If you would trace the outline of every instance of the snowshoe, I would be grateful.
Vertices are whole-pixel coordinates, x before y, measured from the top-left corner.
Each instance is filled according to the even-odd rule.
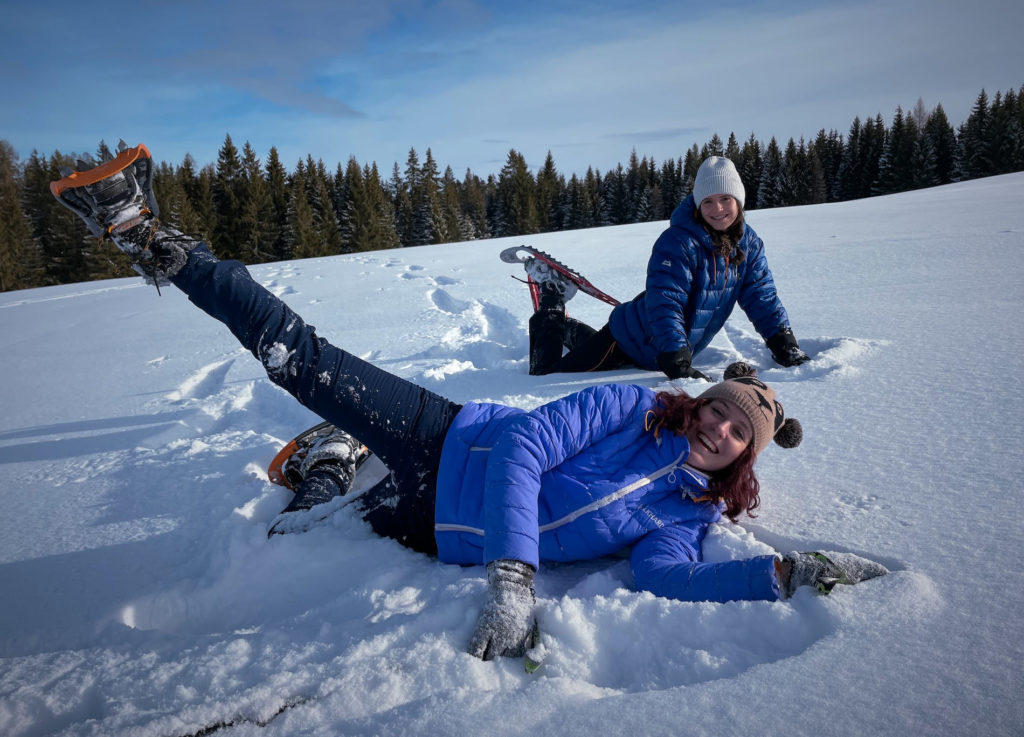
[[[60,203],[78,215],[92,234],[102,240],[109,240],[129,257],[135,271],[159,287],[164,284],[184,266],[188,252],[199,245],[199,241],[161,223],[158,217],[159,210],[153,190],[154,167],[150,153],[143,143],[129,149],[123,140],[119,142],[117,156],[98,165],[91,160],[77,160],[78,170],[61,169],[62,179],[50,183],[51,192]]]
[[[356,439],[328,422],[323,422],[305,431],[284,446],[272,461],[268,469],[268,478],[273,482],[295,491],[296,495],[271,524],[268,530],[268,538],[278,534],[303,532],[328,517],[345,503],[340,501],[351,489],[355,481],[356,472],[372,457],[371,451]]]
[[[522,245],[504,249],[499,255],[504,263],[522,263],[527,271],[527,283],[537,285],[537,289],[531,285],[531,296],[534,302],[535,310],[539,307],[541,286],[548,285],[561,292],[563,302],[574,296],[577,290],[614,306],[620,304],[618,300],[595,287],[589,280],[548,254],[530,246]]]
[[[339,430],[330,422],[322,422],[301,433],[284,446],[273,459],[268,468],[268,476],[270,481],[294,491],[314,465],[322,461],[332,459],[347,460],[353,457],[356,471],[371,457],[372,453],[368,448],[350,435]]]

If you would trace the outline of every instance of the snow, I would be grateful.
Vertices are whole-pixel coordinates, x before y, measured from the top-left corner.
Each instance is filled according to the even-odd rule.
[[[464,652],[486,594],[483,569],[444,565],[376,536],[343,505],[309,533],[266,538],[266,527],[289,497],[266,479],[266,465],[284,441],[318,420],[272,384],[227,332],[170,287],[159,297],[137,277],[0,294],[3,359],[0,411],[0,735],[185,735],[234,722],[230,735],[722,735],[1021,735],[1024,731],[1024,609],[1022,469],[1024,261],[1024,173],[855,202],[752,212],[748,217],[761,236],[796,333],[814,361],[794,369],[776,368],[743,314],[735,314],[697,364],[716,376],[735,358],[757,364],[806,433],[799,449],[768,448],[757,462],[763,499],[758,518],[714,527],[705,544],[705,556],[716,561],[780,550],[834,549],[866,555],[892,568],[891,575],[821,597],[804,588],[789,602],[682,603],[632,591],[627,561],[611,559],[542,570],[536,579],[546,663],[530,676],[520,660],[478,661]],[[663,385],[658,375],[634,369],[595,375],[526,375],[528,293],[496,255],[504,247],[527,241],[580,268],[603,290],[625,299],[640,291],[650,247],[664,222],[494,241],[444,245],[257,266],[254,275],[331,339],[366,359],[458,401],[489,400],[529,407],[600,381]],[[569,304],[571,313],[599,328],[610,308],[581,294]]]

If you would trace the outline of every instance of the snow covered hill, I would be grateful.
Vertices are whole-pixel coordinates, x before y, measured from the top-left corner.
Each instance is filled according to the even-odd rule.
[[[344,508],[307,534],[266,539],[266,527],[288,495],[266,479],[265,465],[284,441],[317,419],[274,386],[227,332],[170,288],[161,296],[135,278],[0,294],[3,370],[0,392],[0,735],[186,735],[235,721],[231,735],[765,735],[1021,735],[1024,731],[1024,576],[1019,562],[1024,536],[1024,369],[1024,173],[881,198],[751,213],[800,343],[815,359],[798,369],[777,368],[743,314],[736,314],[696,365],[714,376],[739,357],[756,364],[806,431],[798,451],[767,450],[759,459],[763,504],[757,519],[713,528],[704,551],[713,560],[821,546],[869,555],[894,569],[890,576],[820,598],[803,591],[785,603],[686,604],[631,591],[626,561],[610,560],[544,570],[538,575],[539,616],[551,654],[538,674],[526,675],[520,661],[481,662],[463,653],[486,589],[482,569],[449,567],[376,537]],[[383,367],[459,401],[492,400],[528,407],[601,381],[663,385],[661,375],[635,370],[596,375],[526,375],[528,293],[496,255],[502,247],[528,241],[579,268],[605,291],[625,299],[642,289],[647,255],[664,222],[264,265],[252,271],[329,339]],[[600,327],[609,307],[581,295],[569,304],[571,314]]]

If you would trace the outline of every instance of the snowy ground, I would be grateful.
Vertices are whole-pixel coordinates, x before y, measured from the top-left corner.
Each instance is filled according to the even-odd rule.
[[[1021,735],[1024,731],[1024,502],[1022,498],[1024,250],[1024,175],[1018,174],[877,199],[752,213],[800,342],[815,360],[797,369],[776,368],[745,317],[737,313],[697,364],[716,376],[735,358],[755,363],[806,432],[799,450],[768,449],[759,460],[763,504],[758,519],[715,527],[704,549],[714,559],[821,546],[866,554],[891,566],[893,575],[820,598],[803,591],[786,603],[685,604],[630,591],[627,563],[613,559],[540,572],[539,616],[551,654],[538,674],[527,675],[519,661],[479,662],[463,652],[485,592],[482,570],[444,565],[375,536],[344,508],[308,534],[266,539],[266,527],[288,495],[266,480],[265,465],[285,440],[317,419],[272,385],[228,333],[170,288],[160,297],[136,278],[0,294],[3,378],[0,393],[0,735],[185,735],[232,721],[231,735],[716,735]],[[477,399],[531,406],[602,380],[662,384],[657,374],[633,370],[601,375],[526,375],[528,295],[496,253],[522,238],[264,265],[253,272],[332,340],[380,365],[459,401]],[[658,223],[525,238],[580,268],[606,291],[625,299],[639,291]],[[581,295],[569,304],[571,313],[600,327],[608,307]]]

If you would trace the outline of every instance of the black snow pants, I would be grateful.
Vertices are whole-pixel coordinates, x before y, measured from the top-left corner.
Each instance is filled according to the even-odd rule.
[[[359,499],[363,516],[378,534],[396,539],[413,550],[436,555],[433,531],[438,468],[445,435],[461,406],[366,362],[324,340],[282,301],[253,280],[241,262],[217,260],[205,246],[199,246],[191,252],[184,268],[171,280],[195,305],[219,321],[262,363],[270,379],[315,413],[363,442],[383,461],[391,473]]]

